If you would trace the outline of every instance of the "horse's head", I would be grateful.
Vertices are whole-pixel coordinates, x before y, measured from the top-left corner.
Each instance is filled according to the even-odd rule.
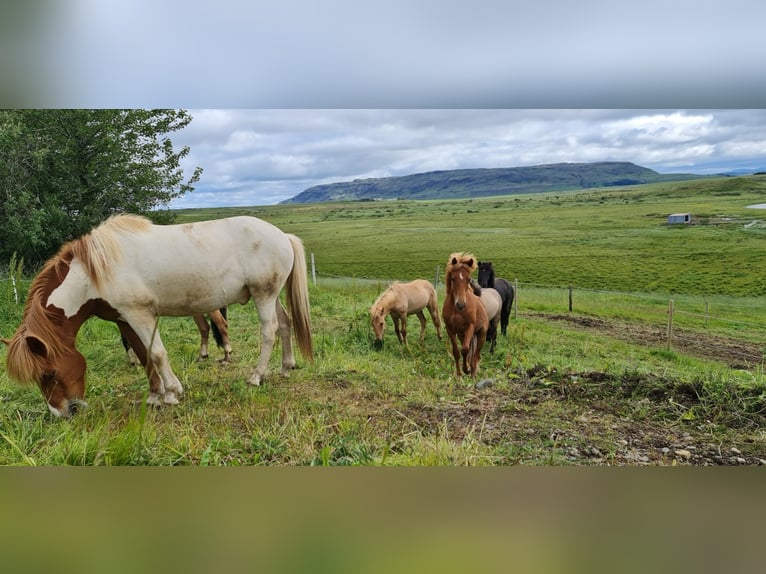
[[[481,287],[493,287],[494,283],[494,270],[491,262],[486,262],[478,261],[478,281]]]
[[[371,323],[375,336],[375,346],[378,348],[382,347],[383,339],[383,334],[385,326],[385,315],[382,308],[378,307],[377,305],[373,305],[370,309]]]
[[[463,253],[456,253],[451,255],[447,265],[446,279],[445,281],[447,293],[451,295],[454,300],[455,307],[458,311],[462,311],[466,308],[470,296],[466,294],[473,291],[471,284],[471,275],[476,266],[476,260],[472,255]]]
[[[87,406],[84,400],[86,363],[84,357],[72,346],[55,351],[41,339],[31,334],[23,334],[17,333],[12,340],[2,340],[8,345],[7,370],[10,377],[18,382],[35,382],[40,389],[52,414],[58,416],[69,417],[82,407]]]

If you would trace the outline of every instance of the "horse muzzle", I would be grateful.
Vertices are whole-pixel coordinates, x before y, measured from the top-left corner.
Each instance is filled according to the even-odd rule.
[[[466,308],[466,304],[465,300],[456,300],[455,302],[455,306],[458,311],[462,311]]]
[[[66,404],[60,409],[48,404],[50,412],[55,416],[61,418],[69,418],[81,410],[84,410],[88,405],[85,401],[78,399],[73,399],[66,402]]]

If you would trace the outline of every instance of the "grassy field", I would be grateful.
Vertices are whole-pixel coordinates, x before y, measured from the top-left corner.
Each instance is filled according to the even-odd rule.
[[[275,349],[269,378],[260,389],[246,385],[259,353],[258,319],[252,304],[229,308],[234,363],[220,366],[215,348],[207,362],[197,362],[198,335],[190,318],[162,318],[160,328],[174,368],[187,392],[178,406],[155,410],[144,405],[148,386],[142,371],[128,366],[114,325],[93,319],[82,328],[78,343],[88,362],[88,409],[70,420],[53,420],[37,388],[14,385],[0,372],[0,465],[438,465],[761,464],[766,458],[766,382],[763,371],[766,279],[766,225],[759,211],[746,208],[766,198],[766,177],[743,177],[594,191],[454,201],[343,203],[181,211],[179,222],[252,213],[300,236],[315,258],[318,282],[310,286],[316,362],[301,361],[289,379],[278,376],[279,348]],[[499,275],[519,281],[519,309],[495,353],[482,355],[479,389],[472,380],[456,380],[446,342],[438,340],[430,323],[424,345],[399,346],[389,323],[382,351],[372,350],[368,308],[389,280],[434,279],[452,251],[471,250],[481,259],[493,261]],[[0,282],[0,336],[11,336],[22,317],[6,274]],[[695,226],[666,226],[667,213],[691,211]],[[666,341],[668,300],[676,304],[673,345]],[[575,286],[573,312],[567,310],[568,285]]]

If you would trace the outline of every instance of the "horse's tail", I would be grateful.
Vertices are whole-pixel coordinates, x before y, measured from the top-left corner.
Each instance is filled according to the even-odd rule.
[[[218,348],[224,348],[224,343],[222,334],[214,321],[211,318],[209,321],[214,338],[216,342]],[[219,311],[224,319],[227,319],[227,308],[228,307],[224,306],[219,309]]]
[[[310,307],[308,293],[308,282],[305,252],[302,241],[295,235],[287,234],[293,250],[294,256],[293,268],[286,282],[287,304],[292,320],[296,341],[304,357],[313,362],[313,350],[311,330]]]

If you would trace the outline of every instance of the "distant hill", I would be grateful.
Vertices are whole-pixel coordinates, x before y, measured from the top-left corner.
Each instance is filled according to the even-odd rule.
[[[598,187],[622,186],[710,177],[696,174],[660,174],[653,170],[628,162],[597,162],[593,163],[565,163],[509,168],[468,169],[437,171],[394,177],[364,179],[314,186],[281,203],[311,203],[339,200],[416,199],[451,199],[558,191],[568,191]]]

